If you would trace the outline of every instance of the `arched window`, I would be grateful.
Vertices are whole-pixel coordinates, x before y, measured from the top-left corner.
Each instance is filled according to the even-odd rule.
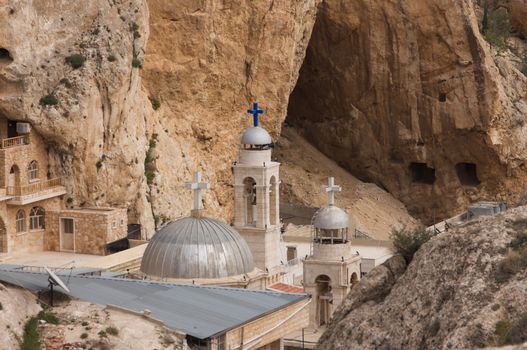
[[[18,233],[25,232],[26,229],[25,224],[25,212],[22,210],[18,210],[16,214],[16,232]]]
[[[43,208],[39,207],[33,207],[30,212],[30,217],[29,215],[30,223],[30,230],[37,230],[44,229],[45,227],[45,212]]]
[[[34,180],[38,179],[38,165],[37,161],[34,160],[30,162],[28,166],[28,176],[29,180]]]
[[[256,226],[256,218],[257,214],[256,212],[257,202],[256,187],[256,183],[254,179],[250,177],[246,177],[243,182],[244,186],[244,195],[246,203],[245,208],[245,224],[248,226]]]

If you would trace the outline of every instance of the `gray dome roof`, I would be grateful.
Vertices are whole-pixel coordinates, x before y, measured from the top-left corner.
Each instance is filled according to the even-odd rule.
[[[243,134],[241,140],[241,144],[260,145],[267,145],[272,143],[272,139],[268,132],[264,129],[259,127],[252,127],[246,129]]]
[[[316,228],[323,229],[336,229],[347,228],[349,225],[349,218],[347,213],[343,210],[335,206],[331,205],[326,207],[320,208],[315,214],[313,218],[313,224]]]
[[[187,217],[169,223],[156,232],[148,244],[143,256],[141,264],[141,271],[146,274],[163,278],[186,279],[208,279],[223,278],[251,272],[254,268],[254,264],[252,254],[247,244],[237,231],[221,221],[204,217]]]

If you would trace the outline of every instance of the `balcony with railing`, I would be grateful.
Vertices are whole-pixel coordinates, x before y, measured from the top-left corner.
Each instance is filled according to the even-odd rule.
[[[8,204],[13,205],[23,205],[46,199],[62,195],[66,193],[66,189],[64,186],[63,178],[59,177],[53,179],[41,181],[26,185],[20,186],[8,186],[6,190],[8,196],[13,197],[9,199]]]
[[[2,139],[0,143],[0,148],[2,149],[6,149],[14,147],[21,146],[29,145],[30,143],[30,139],[29,135],[24,135],[20,136],[9,138]]]

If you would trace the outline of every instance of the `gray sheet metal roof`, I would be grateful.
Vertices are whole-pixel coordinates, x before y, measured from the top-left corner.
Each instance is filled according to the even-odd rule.
[[[70,295],[76,298],[103,305],[114,305],[134,311],[141,312],[146,309],[150,310],[153,318],[163,321],[167,327],[172,328],[201,339],[206,339],[217,334],[223,333],[242,324],[307,298],[306,294],[293,294],[243,289],[188,285],[144,280],[136,280],[117,278],[108,278],[93,276],[63,276],[63,280],[71,291]],[[46,289],[48,285],[47,274],[38,272],[25,272],[13,266],[0,265],[0,280],[29,289],[36,291]],[[65,293],[61,288],[57,287],[61,292]]]

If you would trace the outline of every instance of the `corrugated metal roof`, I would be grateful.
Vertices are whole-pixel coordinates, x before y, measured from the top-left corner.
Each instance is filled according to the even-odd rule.
[[[247,322],[307,298],[306,294],[294,294],[231,288],[189,285],[143,280],[137,280],[91,276],[72,276],[63,279],[71,291],[70,295],[76,298],[104,305],[114,305],[138,312],[142,312],[146,309],[150,310],[153,318],[163,321],[167,327],[172,328],[201,339],[205,339],[229,330]],[[0,280],[29,289],[37,291],[48,288],[47,274],[38,272],[24,272],[12,266],[0,265]]]

